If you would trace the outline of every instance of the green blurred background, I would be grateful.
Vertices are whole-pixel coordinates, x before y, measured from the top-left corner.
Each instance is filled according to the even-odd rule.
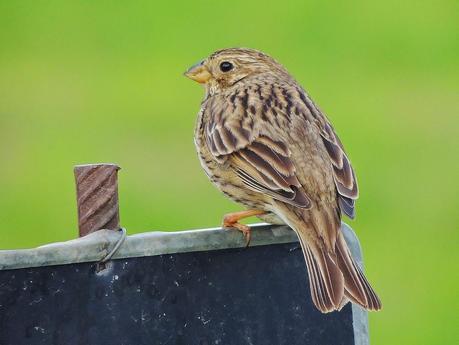
[[[153,230],[174,230],[218,226],[223,213],[241,208],[226,199],[208,182],[198,163],[193,144],[193,127],[203,93],[202,88],[181,75],[185,69],[218,48],[233,46],[247,46],[265,51],[282,62],[330,117],[347,148],[357,172],[361,190],[357,220],[351,223],[362,243],[369,278],[380,294],[384,304],[384,311],[370,315],[372,344],[451,344],[457,339],[459,184],[459,7],[457,1],[356,1],[352,2],[296,1],[194,1],[188,3],[170,0],[163,3],[148,1],[0,1],[0,249],[28,247],[75,238],[77,234],[73,164],[116,161],[120,166],[120,196],[122,224],[132,233]]]

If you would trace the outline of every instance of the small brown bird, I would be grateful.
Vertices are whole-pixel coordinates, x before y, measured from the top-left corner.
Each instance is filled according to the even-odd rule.
[[[304,90],[289,74],[283,66],[262,52],[244,48],[231,48],[217,51],[188,70],[185,75],[205,86],[206,94],[201,106],[195,130],[195,142],[201,164],[211,181],[225,194],[233,200],[246,206],[248,210],[229,214],[224,217],[223,226],[238,228],[250,241],[250,228],[238,221],[252,215],[271,223],[289,225],[298,235],[307,265],[312,299],[317,308],[324,313],[341,309],[349,300],[369,310],[381,310],[381,302],[351,255],[340,229],[342,212],[352,219],[355,215],[355,201],[358,197],[357,181],[349,160],[339,139],[330,123]]]

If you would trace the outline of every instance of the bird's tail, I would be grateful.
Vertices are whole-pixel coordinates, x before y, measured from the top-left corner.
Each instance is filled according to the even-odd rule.
[[[312,300],[315,305],[321,312],[326,313],[342,308],[344,299],[344,278],[335,260],[332,260],[329,254],[317,246],[311,245],[305,241],[298,231],[299,237],[303,251],[306,260],[311,294]]]
[[[344,295],[350,300],[368,310],[375,311],[380,310],[382,306],[381,302],[377,295],[366,278],[364,274],[353,258],[348,247],[341,230],[339,230],[336,245],[336,252],[337,264],[343,275],[345,283]]]
[[[295,214],[299,217],[290,226],[297,232],[307,265],[312,300],[316,307],[324,313],[339,310],[350,300],[368,310],[379,310],[383,306],[361,270],[352,257],[349,249],[340,228],[340,220],[329,212],[321,212],[307,211],[309,216]],[[336,234],[327,246],[318,235],[321,230],[330,234]],[[290,222],[292,219],[290,212]]]

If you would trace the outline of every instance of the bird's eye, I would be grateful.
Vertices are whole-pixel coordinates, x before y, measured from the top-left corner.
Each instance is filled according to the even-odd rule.
[[[233,64],[227,61],[223,61],[220,65],[220,70],[223,72],[227,72],[233,69]]]

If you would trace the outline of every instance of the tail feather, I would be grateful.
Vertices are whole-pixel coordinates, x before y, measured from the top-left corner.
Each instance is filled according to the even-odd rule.
[[[312,301],[321,312],[326,313],[336,310],[340,310],[344,305],[350,301],[360,305],[368,310],[379,310],[382,306],[379,299],[361,270],[353,259],[340,228],[341,222],[339,212],[334,212],[334,208],[315,205],[311,210],[301,210],[279,203],[277,208],[281,211],[279,215],[297,233],[307,265]]]
[[[345,283],[345,289],[344,293],[347,298],[368,310],[380,310],[382,307],[380,300],[364,275],[352,257],[347,245],[341,232],[339,232],[336,245],[337,263],[344,277]]]
[[[344,297],[344,281],[343,276],[339,268],[336,264],[324,250],[320,248],[314,248],[314,251],[305,241],[301,240],[301,235],[299,235],[307,264],[308,273],[312,299],[317,308],[324,313],[325,313],[341,309],[341,303]]]

